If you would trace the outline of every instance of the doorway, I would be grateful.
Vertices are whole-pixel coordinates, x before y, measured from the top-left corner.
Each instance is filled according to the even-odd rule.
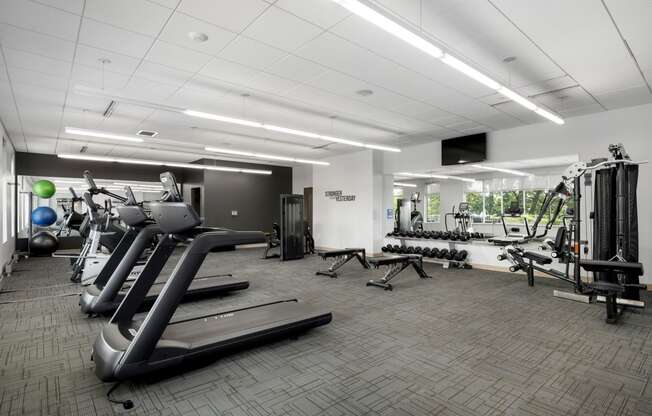
[[[304,219],[313,230],[313,187],[305,187],[304,190]]]
[[[200,217],[202,216],[201,207],[201,187],[194,187],[192,188],[191,189],[191,205]]]

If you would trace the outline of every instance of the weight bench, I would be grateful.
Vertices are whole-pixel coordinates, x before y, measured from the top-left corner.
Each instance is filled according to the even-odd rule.
[[[388,269],[382,279],[378,280],[371,280],[367,282],[367,286],[373,286],[380,287],[386,290],[392,290],[393,286],[388,282],[391,280],[408,267],[412,266],[419,276],[421,278],[432,278],[423,269],[422,255],[412,254],[405,255],[370,259],[369,261],[375,268],[379,268],[381,266],[388,266]]]
[[[533,262],[542,265],[552,264],[552,258],[537,253],[532,251],[525,251],[521,253],[521,257],[529,261],[529,266],[526,270],[528,282],[528,286],[534,286],[534,273]]]
[[[625,293],[627,289],[634,290],[647,290],[647,285],[638,283],[638,277],[643,275],[643,267],[641,263],[604,260],[590,260],[580,260],[580,265],[584,270],[592,272],[613,272],[626,275],[626,283],[615,283],[604,281],[596,281],[589,283],[585,283],[584,287],[588,289],[597,296],[597,301],[604,301],[606,305],[606,322],[611,324],[616,323],[624,308],[618,308],[619,304],[623,306],[633,306],[644,307],[645,304],[637,299],[621,299],[620,296]],[[634,279],[637,283],[631,283]]]
[[[497,246],[506,247],[504,246],[523,244],[527,242],[527,240],[523,238],[511,237],[495,237],[488,239],[488,242],[492,243]]]
[[[333,278],[339,277],[336,270],[355,257],[365,269],[369,269],[370,266],[366,258],[366,252],[364,248],[348,248],[344,249],[317,253],[324,260],[331,258],[335,258],[336,259],[326,271],[317,271],[315,275],[324,275]]]

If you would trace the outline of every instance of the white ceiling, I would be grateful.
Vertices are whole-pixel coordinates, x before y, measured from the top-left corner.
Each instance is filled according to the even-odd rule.
[[[80,94],[79,86],[103,89],[109,93],[155,103],[235,116],[367,142],[403,146],[449,137],[543,122],[540,117],[382,32],[329,0],[0,0],[0,117],[17,150],[42,153],[76,153],[85,145],[88,153],[191,162],[204,154],[204,144],[306,158],[318,158],[357,149],[300,137],[197,119],[158,109],[120,102],[109,119],[101,115],[111,100]],[[652,0],[550,0],[537,2],[517,0],[375,0],[373,5],[504,83],[566,117],[652,102],[652,91],[645,78],[652,79]],[[66,135],[65,126],[132,134],[141,129],[157,130],[161,134],[141,145],[127,145]],[[187,38],[188,31],[207,33],[208,41],[200,44]],[[354,93],[364,88],[375,92],[366,98]],[[518,59],[509,65],[502,60],[510,55]]]

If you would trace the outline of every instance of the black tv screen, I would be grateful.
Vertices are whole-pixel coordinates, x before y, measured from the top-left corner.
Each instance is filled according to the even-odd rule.
[[[448,139],[442,141],[442,165],[447,166],[460,164],[481,162],[486,160],[486,132],[472,135]]]

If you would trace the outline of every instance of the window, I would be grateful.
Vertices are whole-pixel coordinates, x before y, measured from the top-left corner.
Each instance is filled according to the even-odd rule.
[[[465,201],[469,204],[469,208],[471,215],[473,223],[480,223],[484,222],[485,213],[484,210],[484,200],[482,192],[468,192],[465,197]]]
[[[426,217],[425,219],[427,223],[440,223],[440,218],[441,213],[440,204],[441,201],[440,196],[440,191],[439,184],[428,184],[426,188],[426,198],[425,203]]]
[[[485,204],[485,222],[490,223],[497,223],[501,221],[501,216],[503,213],[503,201],[502,192],[489,192],[491,193],[486,193],[484,198]]]

